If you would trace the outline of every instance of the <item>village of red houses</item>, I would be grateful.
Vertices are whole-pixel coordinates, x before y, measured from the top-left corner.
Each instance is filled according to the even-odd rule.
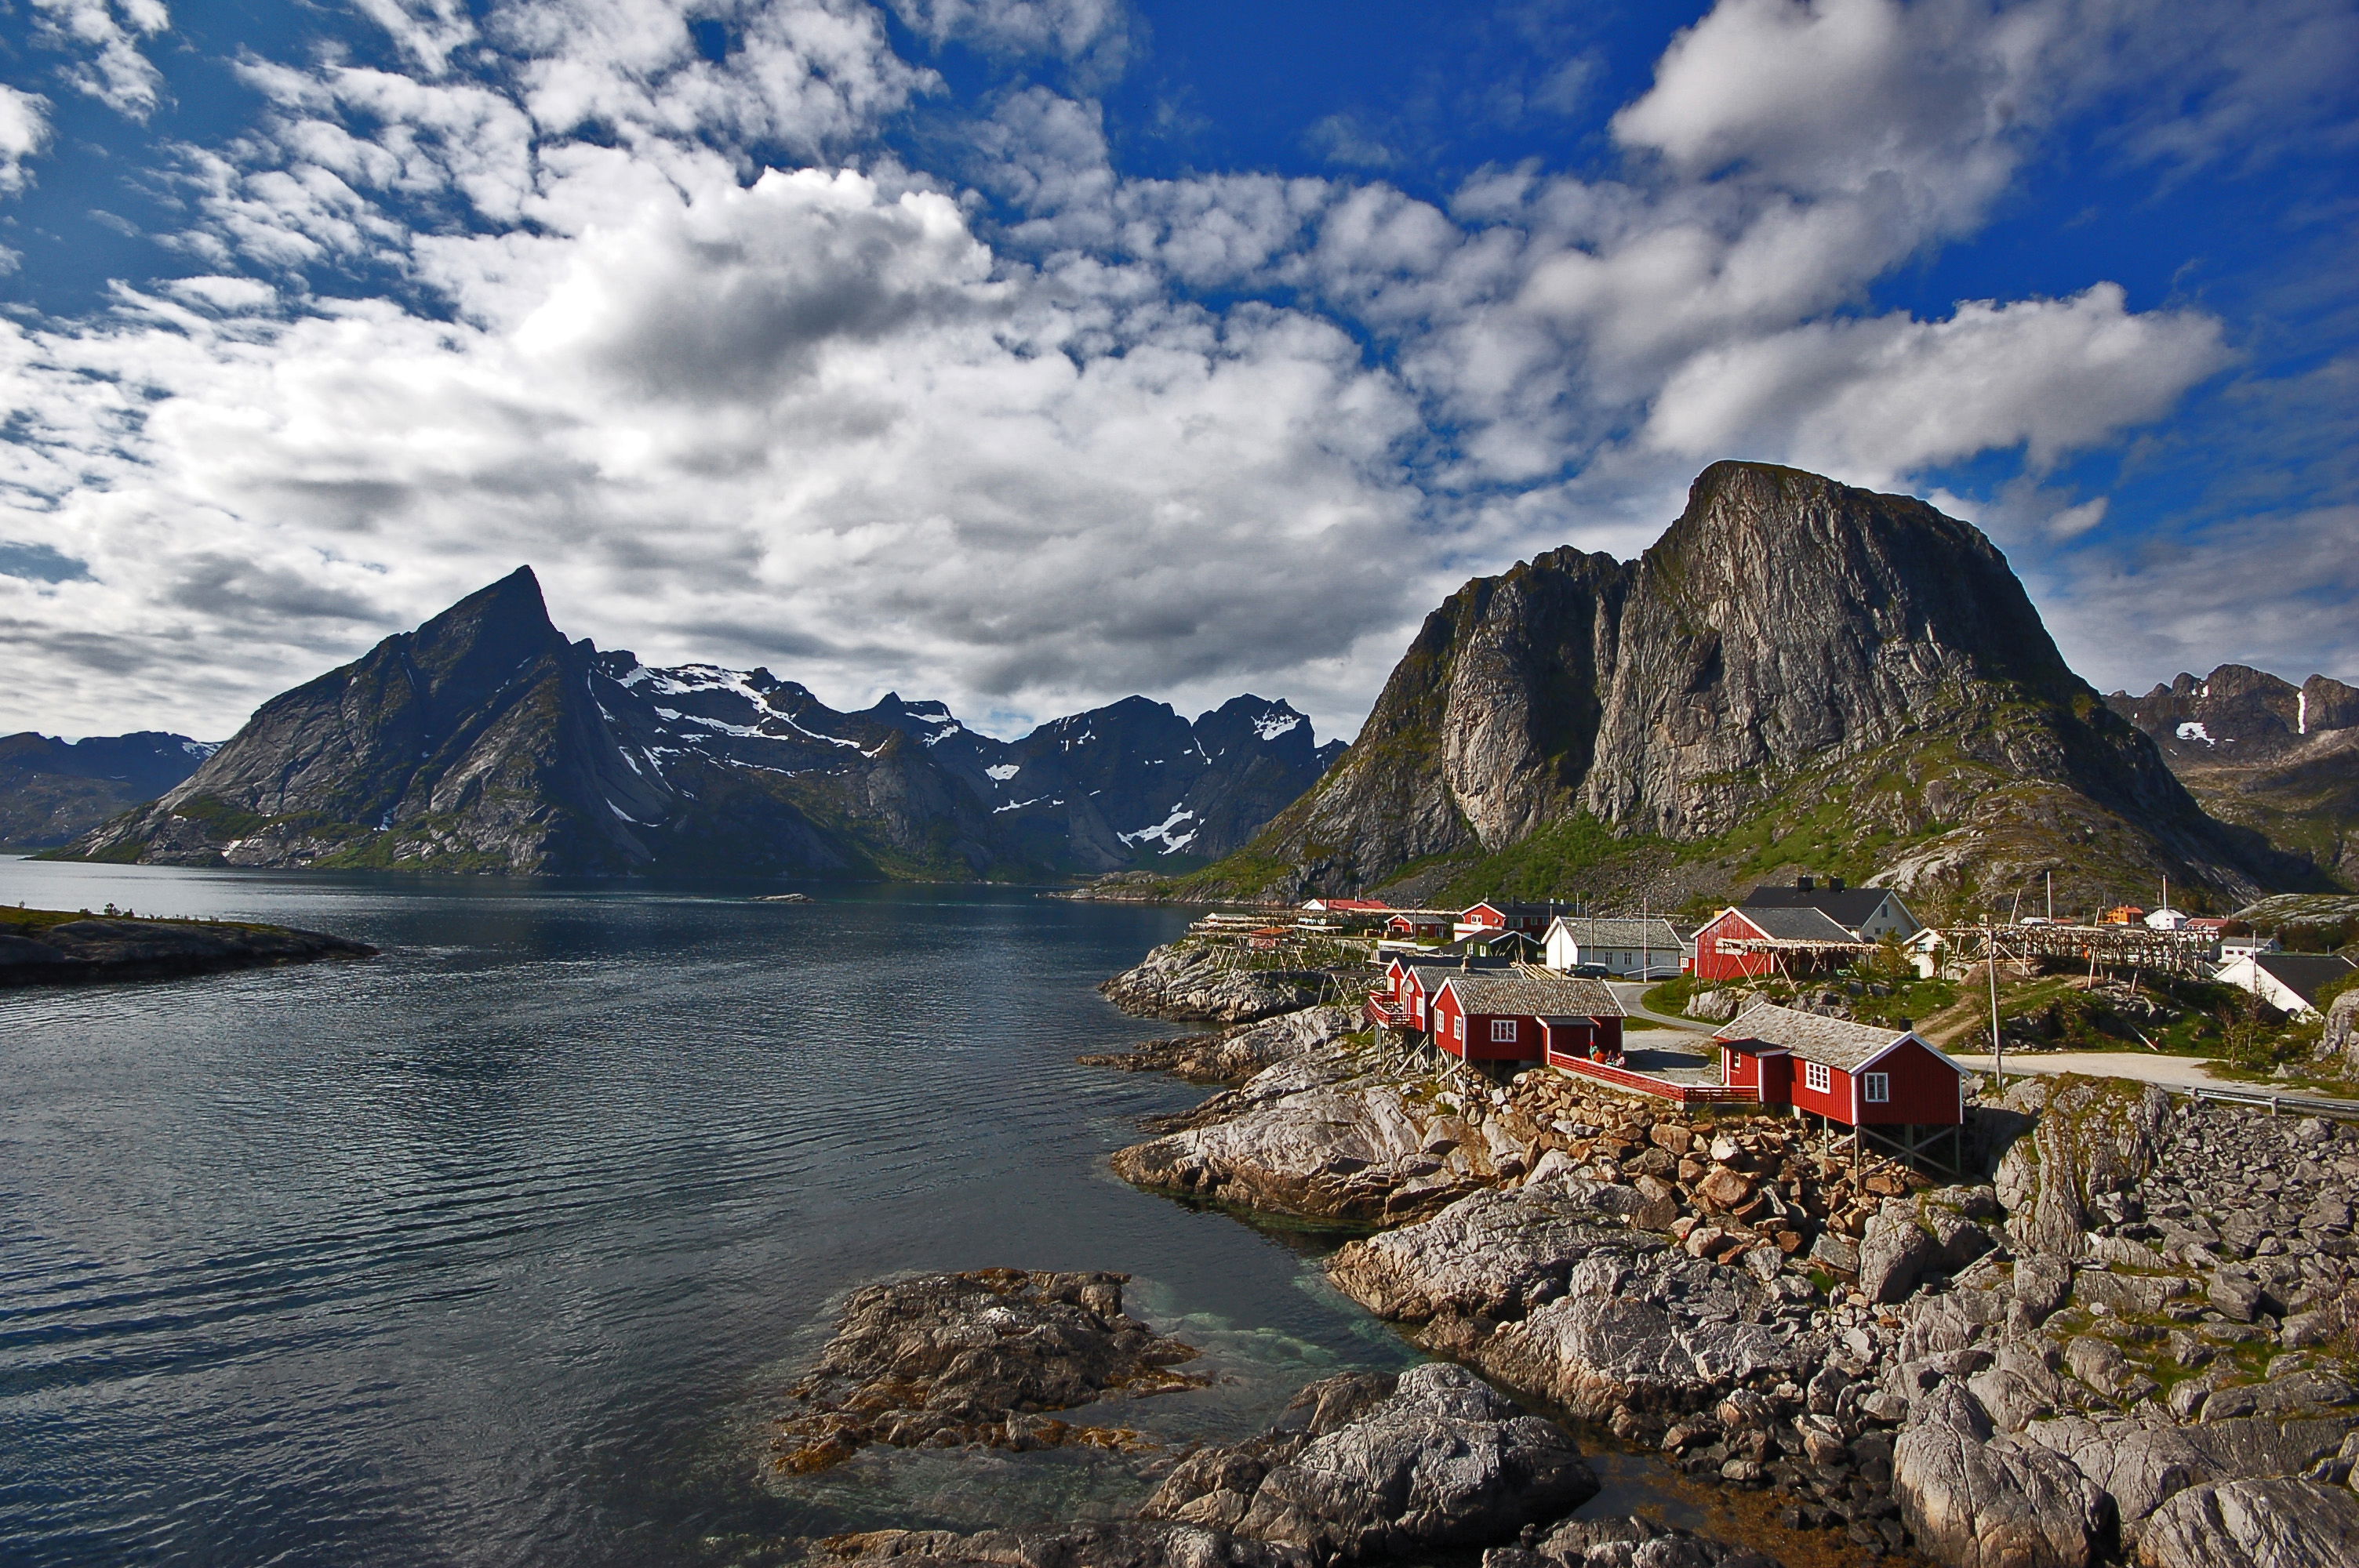
[[[1754,984],[1807,981],[1873,952],[1897,954],[1923,979],[1955,969],[1978,935],[1984,953],[2139,964],[2240,987],[2282,1014],[2301,1016],[2322,987],[2353,967],[2339,957],[2280,952],[2273,940],[2239,935],[2233,923],[2122,905],[2084,925],[2027,917],[2002,927],[1943,931],[1920,924],[1897,892],[1805,877],[1762,887],[1690,930],[1657,914],[1594,916],[1566,904],[1491,900],[1462,909],[1396,909],[1374,899],[1311,899],[1290,924],[1271,924],[1266,916],[1211,915],[1201,928],[1256,948],[1347,934],[1372,943],[1383,977],[1363,1004],[1367,1024],[1391,1037],[1492,1074],[1545,1067],[1677,1105],[1742,1102],[1847,1129],[1895,1152],[1931,1154],[1950,1143],[1965,1119],[1966,1068],[1911,1027],[1863,1023],[1756,997]],[[1641,996],[1648,985],[1686,977],[1696,986],[1738,986],[1746,1003],[1708,1037],[1665,1033],[1689,1046],[1638,1044],[1625,1037],[1635,1009],[1647,1031],[1676,1021],[1645,1015]]]

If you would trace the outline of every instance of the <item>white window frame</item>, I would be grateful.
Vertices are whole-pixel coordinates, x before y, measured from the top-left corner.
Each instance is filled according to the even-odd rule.
[[[1492,1043],[1514,1044],[1520,1040],[1518,1022],[1516,1018],[1495,1018],[1491,1021],[1490,1038]]]
[[[1804,1065],[1804,1077],[1805,1087],[1808,1091],[1817,1093],[1832,1093],[1832,1071],[1827,1064],[1806,1061]]]
[[[1864,1075],[1862,1080],[1863,1102],[1869,1104],[1889,1104],[1890,1074],[1882,1072],[1872,1072]]]

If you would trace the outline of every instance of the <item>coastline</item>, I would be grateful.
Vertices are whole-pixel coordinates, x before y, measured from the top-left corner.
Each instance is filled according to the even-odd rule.
[[[256,923],[150,918],[112,912],[106,914],[0,908],[0,988],[164,979],[329,959],[354,959],[376,957],[379,950],[366,944],[322,933]]]

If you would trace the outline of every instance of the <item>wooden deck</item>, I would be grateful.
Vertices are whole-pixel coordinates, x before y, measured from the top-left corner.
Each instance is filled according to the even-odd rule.
[[[1706,1066],[1686,1068],[1657,1064],[1649,1058],[1672,1057],[1674,1054],[1642,1050],[1625,1053],[1625,1064],[1635,1055],[1657,1070],[1649,1071],[1625,1065],[1619,1066],[1552,1052],[1547,1058],[1549,1065],[1572,1076],[1589,1078],[1624,1091],[1644,1094],[1681,1105],[1757,1102],[1757,1094],[1751,1087],[1732,1087],[1712,1080]]]

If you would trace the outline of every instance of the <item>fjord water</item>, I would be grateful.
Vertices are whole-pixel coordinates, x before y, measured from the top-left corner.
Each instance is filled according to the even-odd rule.
[[[821,891],[812,904],[756,903],[751,887],[568,885],[0,862],[0,901],[276,921],[366,939],[383,957],[169,982],[0,994],[0,1563],[667,1563],[778,1561],[782,1539],[898,1524],[980,1525],[1108,1511],[1141,1495],[1137,1461],[1094,1452],[1024,1455],[875,1453],[812,1481],[764,1476],[765,1423],[848,1290],[906,1271],[1001,1265],[1130,1271],[1134,1309],[1203,1347],[1212,1389],[1127,1404],[1117,1417],[1160,1440],[1234,1435],[1265,1422],[1299,1383],[1343,1367],[1404,1364],[1404,1348],[1321,1282],[1306,1245],[1130,1190],[1103,1166],[1144,1115],[1191,1104],[1200,1092],[1158,1077],[1076,1066],[1074,1054],[1171,1031],[1114,1013],[1093,986],[1181,926],[1176,912],[1045,900],[1025,891],[930,887]]]

